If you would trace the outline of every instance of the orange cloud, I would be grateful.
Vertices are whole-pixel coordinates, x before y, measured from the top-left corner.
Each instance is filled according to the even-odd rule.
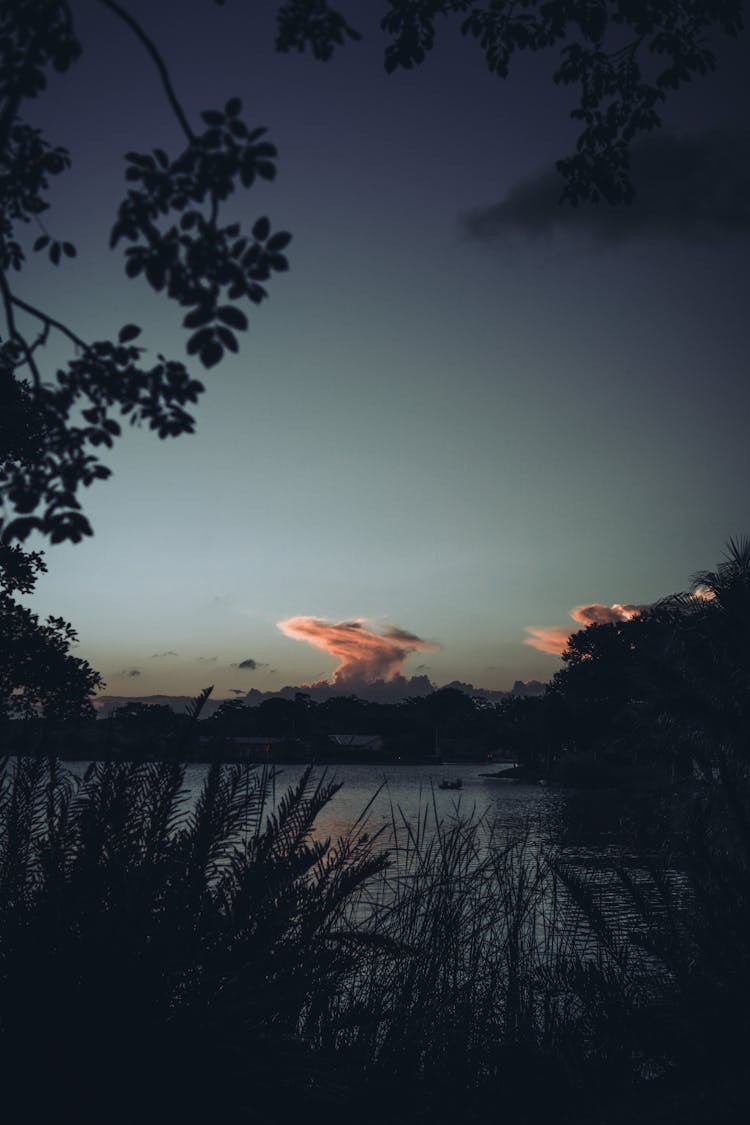
[[[277,627],[289,638],[305,642],[328,653],[339,661],[333,675],[333,682],[338,685],[353,682],[370,683],[376,680],[390,680],[400,673],[403,663],[413,651],[434,651],[436,646],[397,626],[386,626],[381,634],[368,628],[359,620],[335,623],[314,617],[295,617],[277,623]]]
[[[621,621],[628,621],[635,617],[645,610],[647,606],[630,604],[624,605],[616,603],[610,606],[595,603],[590,605],[579,606],[572,610],[570,615],[572,619],[585,627],[591,624],[611,624]]]
[[[610,606],[597,603],[575,607],[570,613],[571,619],[583,628],[593,624],[611,624],[632,619],[649,607],[642,605],[616,603]],[[560,627],[535,627],[531,626],[524,629],[528,634],[523,643],[542,652],[560,656],[567,646],[570,635],[577,630]]]
[[[570,634],[570,630],[563,627],[551,628],[528,626],[525,630],[529,635],[524,639],[523,643],[544,653],[555,655],[561,655],[567,645]]]

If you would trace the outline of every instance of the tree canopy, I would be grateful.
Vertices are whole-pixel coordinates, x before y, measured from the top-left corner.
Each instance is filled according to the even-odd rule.
[[[0,12],[0,300],[5,323],[0,352],[0,537],[7,544],[36,532],[53,542],[78,541],[92,530],[81,508],[80,489],[111,474],[98,455],[120,436],[123,417],[166,438],[194,431],[191,409],[205,388],[180,359],[148,352],[137,324],[125,323],[115,339],[95,340],[23,294],[23,268],[30,255],[45,254],[55,270],[78,252],[48,217],[50,182],[70,168],[69,152],[27,121],[28,106],[45,93],[49,71],[67,72],[82,54],[74,19],[76,5],[65,0],[14,0]],[[557,159],[565,202],[628,202],[635,191],[629,176],[630,147],[636,136],[659,125],[659,109],[670,91],[716,66],[709,35],[716,30],[735,37],[742,26],[743,0],[568,0],[564,3],[541,0],[388,0],[379,23],[387,38],[384,61],[386,71],[422,65],[434,45],[439,24],[457,22],[461,34],[475,41],[492,73],[506,77],[517,52],[557,50],[551,78],[559,85],[578,89],[571,113],[581,126],[575,153]],[[123,3],[99,0],[126,33],[135,36],[155,67],[179,137],[150,152],[125,153],[125,194],[113,211],[110,248],[123,251],[125,274],[182,307],[188,357],[206,370],[239,348],[238,334],[248,328],[247,309],[264,301],[270,276],[287,268],[288,231],[275,231],[266,215],[244,224],[222,221],[224,205],[234,193],[275,177],[277,152],[263,128],[244,121],[239,97],[203,111],[198,122],[188,118],[159,47]],[[277,51],[307,50],[323,61],[338,47],[362,37],[344,14],[325,0],[286,0],[277,6]],[[74,353],[65,366],[47,370],[44,349],[56,337]]]
[[[94,716],[89,697],[102,683],[101,678],[86,661],[71,654],[69,650],[77,639],[74,629],[61,618],[50,616],[45,623],[40,623],[38,616],[14,600],[14,593],[27,594],[33,591],[37,574],[47,569],[39,553],[23,553],[18,546],[0,546],[0,716],[0,720],[41,714],[44,718],[65,719]]]
[[[159,354],[152,360],[137,340],[142,332],[137,324],[124,324],[115,340],[92,340],[21,295],[21,274],[28,255],[45,253],[54,269],[78,253],[74,244],[55,235],[46,215],[51,178],[69,169],[70,155],[23,119],[28,104],[44,93],[49,69],[66,72],[81,54],[70,4],[56,0],[21,0],[5,7],[0,18],[0,216],[0,289],[5,325],[0,353],[0,497],[17,517],[0,525],[2,541],[24,540],[33,530],[55,542],[78,541],[92,531],[78,498],[79,489],[111,474],[98,455],[122,433],[118,416],[148,426],[162,438],[193,432],[194,421],[188,410],[204,390],[182,361]],[[236,222],[222,224],[222,207],[237,189],[249,189],[257,179],[274,179],[276,151],[261,127],[251,127],[242,119],[240,98],[230,98],[223,107],[205,109],[199,122],[189,123],[159,50],[133,16],[114,0],[99,1],[139,39],[155,66],[183,144],[173,157],[159,147],[152,153],[129,152],[125,156],[126,189],[111,230],[110,248],[124,247],[125,273],[183,307],[187,352],[205,368],[215,367],[227,351],[238,352],[237,334],[249,326],[242,304],[259,305],[267,295],[265,284],[273,273],[287,269],[288,232],[273,232],[269,218],[261,216],[244,229]],[[75,354],[65,366],[49,372],[44,366],[45,348],[53,336],[62,337]]]
[[[571,117],[582,125],[575,152],[556,161],[563,180],[562,199],[575,205],[582,201],[615,203],[632,202],[636,188],[629,175],[631,144],[638,135],[660,125],[659,109],[669,94],[694,77],[715,69],[716,56],[707,35],[715,29],[735,37],[743,27],[743,0],[505,0],[390,0],[379,24],[390,38],[384,54],[387,72],[422,65],[434,47],[440,22],[458,22],[461,35],[475,41],[492,73],[506,79],[516,53],[556,49],[558,53],[551,77],[558,86],[578,88]],[[286,0],[279,12],[277,47],[282,51],[311,49],[316,58],[327,59],[336,47],[361,37],[341,12],[324,0]]]

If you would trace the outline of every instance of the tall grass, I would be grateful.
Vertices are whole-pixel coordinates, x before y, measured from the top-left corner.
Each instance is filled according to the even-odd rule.
[[[361,837],[345,837],[335,843],[313,839],[311,826],[338,787],[306,771],[272,809],[269,804],[269,774],[240,766],[210,768],[194,808],[185,805],[184,767],[176,763],[94,764],[79,784],[53,760],[21,758],[4,764],[0,786],[0,1043],[7,1076],[3,1089],[30,1121],[70,1111],[70,1120],[188,1120],[274,1098],[281,1108],[301,1099],[311,1103],[326,1084],[326,1072],[299,1031],[351,969],[355,949],[367,938],[347,925],[346,903],[362,883],[383,869],[387,858]]]
[[[527,1122],[644,1120],[729,1121],[740,1096],[735,1087],[743,1055],[734,1031],[748,1013],[750,903],[745,780],[725,765],[721,791],[697,804],[679,856],[665,856],[648,870],[614,870],[627,910],[613,918],[584,872],[528,834],[501,840],[477,815],[442,819],[433,800],[413,822],[394,808],[388,832],[370,834],[365,813],[344,837],[332,841],[315,835],[315,820],[339,786],[309,770],[275,802],[269,772],[240,765],[210,767],[196,803],[188,803],[180,763],[96,763],[78,780],[49,758],[6,760],[0,772],[0,1045],[4,1066],[1,1096],[9,1121],[193,1122],[220,1118],[322,1121],[343,1113],[362,1122],[487,1121],[502,1111]],[[708,1116],[679,1092],[699,1076],[715,1092]]]

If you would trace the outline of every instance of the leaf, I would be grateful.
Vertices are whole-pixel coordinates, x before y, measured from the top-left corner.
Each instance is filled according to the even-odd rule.
[[[50,259],[55,266],[59,264],[61,253],[61,248],[59,242],[54,242],[50,249],[49,255]]]
[[[225,119],[223,113],[213,110],[209,110],[202,112],[201,116],[204,122],[210,126],[219,126],[223,124]]]
[[[217,326],[216,331],[219,338],[227,349],[236,354],[239,350],[239,346],[236,338],[232,332],[227,328],[223,326]]]
[[[159,291],[164,287],[165,275],[164,266],[162,260],[151,258],[146,265],[146,276],[148,281],[155,290]]]
[[[138,337],[142,331],[140,327],[132,323],[128,323],[120,331],[118,335],[118,342],[122,344],[126,343]]]
[[[290,243],[292,236],[289,232],[283,231],[274,234],[268,241],[267,246],[267,250],[272,253],[276,253],[284,249]]]
[[[45,248],[48,244],[50,240],[50,235],[44,234],[37,238],[33,245],[33,251],[39,251]]]
[[[224,349],[219,341],[212,337],[204,346],[200,352],[199,358],[205,367],[209,368],[219,363],[222,358]]]
[[[236,117],[241,111],[242,104],[240,97],[233,97],[225,104],[225,114],[229,117]]]
[[[42,521],[37,517],[25,517],[13,520],[4,528],[2,535],[2,542],[7,545],[15,539],[22,541],[34,530],[42,530]]]
[[[268,238],[271,229],[270,222],[267,216],[263,216],[256,221],[252,229],[253,237],[259,241],[264,241]]]
[[[197,307],[186,315],[183,320],[183,326],[190,328],[197,328],[208,323],[214,316],[213,308],[210,304]]]
[[[223,306],[217,310],[217,317],[225,324],[239,330],[246,330],[248,326],[247,318],[243,312],[234,306]]]
[[[64,241],[62,244],[62,249],[64,253],[68,257],[73,258],[77,256],[77,251],[75,246],[71,242]]]
[[[191,336],[188,342],[187,349],[188,354],[193,355],[200,351],[211,338],[212,336],[211,330],[207,328],[202,328]]]

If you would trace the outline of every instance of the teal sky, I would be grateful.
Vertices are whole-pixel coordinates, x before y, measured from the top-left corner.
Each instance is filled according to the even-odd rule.
[[[549,679],[560,659],[524,644],[527,627],[564,627],[574,606],[645,602],[687,586],[691,573],[716,562],[728,537],[748,532],[748,284],[748,146],[740,125],[748,87],[740,85],[743,43],[725,52],[718,74],[686,90],[664,114],[669,135],[721,154],[699,209],[688,196],[621,230],[585,216],[565,230],[533,212],[534,185],[571,146],[573,96],[550,83],[551,61],[532,58],[505,84],[486,73],[480,54],[447,29],[443,47],[417,72],[385,76],[377,32],[325,64],[272,52],[271,4],[215,6],[194,2],[174,28],[159,5],[130,5],[162,47],[189,115],[240,94],[248,123],[266,125],[279,150],[279,178],[236,201],[238,218],[268,213],[275,227],[291,230],[290,272],[271,281],[269,301],[254,312],[240,352],[206,375],[196,435],[168,442],[130,430],[109,458],[115,475],[85,496],[96,536],[80,545],[50,548],[33,606],[69,618],[81,635],[77,651],[103,673],[109,694],[190,694],[213,681],[216,696],[331,678],[336,658],[281,634],[276,623],[297,615],[399,626],[437,647],[408,656],[402,673],[502,690],[518,679]],[[140,282],[125,280],[119,256],[105,250],[121,189],[123,153],[159,145],[174,155],[180,140],[143,51],[105,10],[82,3],[79,24],[85,56],[35,107],[35,118],[73,155],[73,169],[56,188],[48,226],[78,244],[79,257],[55,270],[36,262],[18,289],[85,336],[103,338],[130,320],[143,325],[143,345],[182,358],[185,340],[176,310]],[[660,159],[644,151],[645,180]]]

